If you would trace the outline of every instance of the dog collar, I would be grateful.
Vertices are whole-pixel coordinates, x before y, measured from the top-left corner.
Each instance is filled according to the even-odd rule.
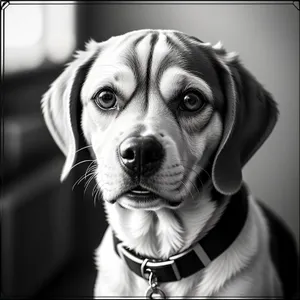
[[[226,250],[234,241],[238,236],[244,226],[248,212],[248,204],[247,191],[244,185],[236,194],[232,196],[225,210],[218,223],[199,241],[187,250],[172,256],[167,260],[157,260],[150,258],[144,257],[129,249],[113,234],[114,249],[119,256],[125,261],[130,270],[144,279],[149,280],[150,275],[154,274],[156,279],[159,283],[178,281],[191,275],[203,269]]]

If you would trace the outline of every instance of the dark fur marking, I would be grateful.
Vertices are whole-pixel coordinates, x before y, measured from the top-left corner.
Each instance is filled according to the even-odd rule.
[[[150,80],[152,63],[153,55],[154,48],[156,43],[158,39],[158,35],[157,33],[153,33],[151,38],[150,45],[149,58],[148,58],[146,74],[146,86],[145,90],[146,94],[145,99],[145,110],[147,110],[149,98],[149,92]]]

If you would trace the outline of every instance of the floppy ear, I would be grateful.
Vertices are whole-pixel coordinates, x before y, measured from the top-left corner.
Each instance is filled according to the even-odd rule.
[[[44,118],[47,126],[53,138],[61,150],[65,154],[66,159],[60,179],[63,181],[67,176],[71,169],[76,157],[76,152],[79,140],[79,130],[78,126],[80,115],[80,91],[90,67],[98,54],[99,44],[93,41],[91,41],[87,44],[86,51],[78,51],[75,56],[75,59],[70,63],[64,71],[51,85],[49,90],[43,95],[42,102],[42,109]]]
[[[212,171],[212,178],[214,186],[218,192],[227,195],[231,195],[235,193],[240,189],[242,182],[242,168],[254,154],[263,144],[272,131],[276,123],[278,115],[278,111],[277,106],[271,95],[241,63],[235,54],[227,53],[222,46],[219,44],[213,47],[214,53],[220,67],[220,76],[224,90],[226,105],[224,120],[223,136],[213,162]]]

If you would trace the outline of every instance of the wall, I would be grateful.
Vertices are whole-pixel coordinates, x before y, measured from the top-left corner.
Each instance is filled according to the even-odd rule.
[[[279,106],[280,117],[276,127],[269,139],[244,168],[244,178],[254,194],[270,205],[287,223],[296,235],[299,245],[299,11],[291,4],[282,5],[278,4],[259,5],[218,4],[150,4],[89,5],[87,12],[89,16],[89,27],[87,39],[91,37],[99,41],[105,40],[111,36],[121,34],[131,30],[146,28],[169,29],[180,30],[197,37],[204,41],[215,43],[221,40],[228,50],[239,52],[244,64],[273,95]]]

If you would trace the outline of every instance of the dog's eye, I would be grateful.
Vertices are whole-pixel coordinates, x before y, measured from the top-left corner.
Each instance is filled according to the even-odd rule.
[[[202,96],[197,94],[196,92],[189,92],[185,94],[184,95],[179,107],[182,110],[193,112],[197,111],[204,107],[205,103],[206,103]]]
[[[116,108],[117,99],[115,94],[113,91],[106,89],[108,90],[102,90],[96,94],[95,98],[95,102],[101,109],[106,110],[112,109]]]

